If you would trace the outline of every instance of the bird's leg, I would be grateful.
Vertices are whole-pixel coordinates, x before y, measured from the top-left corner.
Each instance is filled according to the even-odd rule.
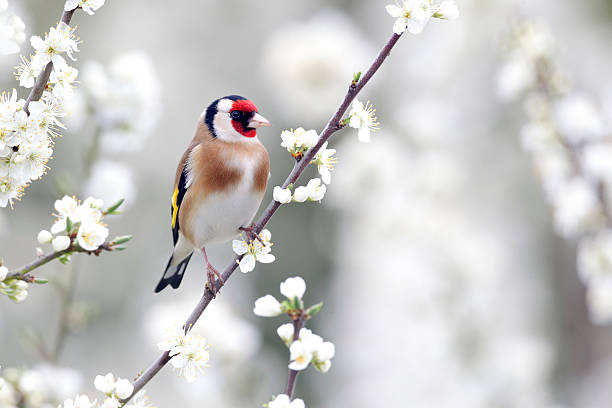
[[[221,275],[217,269],[213,267],[211,263],[209,262],[205,247],[202,247],[202,251],[207,265],[206,267],[207,279],[207,284],[215,296],[217,291],[215,276],[219,279],[220,284],[219,289],[224,285],[224,281]]]
[[[265,245],[263,241],[259,235],[255,231],[255,226],[254,224],[248,227],[240,227],[239,230],[245,232],[247,236],[247,238],[251,241],[257,240],[263,245]]]

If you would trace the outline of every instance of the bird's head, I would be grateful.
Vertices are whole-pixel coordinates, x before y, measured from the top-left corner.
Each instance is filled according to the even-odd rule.
[[[258,113],[257,108],[253,102],[241,96],[235,95],[231,95],[216,100],[207,108],[204,120],[210,131],[215,138],[226,141],[243,141],[255,138],[257,128],[266,126],[270,126],[270,122]]]

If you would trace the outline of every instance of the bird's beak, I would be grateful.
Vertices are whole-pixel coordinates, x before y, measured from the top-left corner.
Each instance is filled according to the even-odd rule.
[[[271,126],[271,123],[266,119],[264,117],[257,113],[255,113],[248,125],[249,128],[267,127]]]

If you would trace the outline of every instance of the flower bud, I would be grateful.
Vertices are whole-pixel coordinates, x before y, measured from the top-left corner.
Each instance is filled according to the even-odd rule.
[[[49,231],[45,230],[41,230],[38,234],[37,239],[40,244],[47,244],[51,242],[53,238],[52,234]]]
[[[118,397],[122,399],[128,398],[132,395],[134,388],[133,384],[128,380],[124,379],[118,379],[118,380],[115,385],[115,392]]]
[[[67,236],[56,236],[51,242],[54,250],[57,251],[62,251],[66,249],[70,246],[70,238]]]
[[[272,317],[280,315],[282,311],[281,305],[276,298],[271,295],[267,295],[260,298],[255,301],[255,306],[253,310],[254,314],[264,317]]]

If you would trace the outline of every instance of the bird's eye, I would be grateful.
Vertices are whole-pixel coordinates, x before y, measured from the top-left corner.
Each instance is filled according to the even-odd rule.
[[[235,110],[230,112],[230,115],[232,119],[238,119],[242,116],[242,112]]]

